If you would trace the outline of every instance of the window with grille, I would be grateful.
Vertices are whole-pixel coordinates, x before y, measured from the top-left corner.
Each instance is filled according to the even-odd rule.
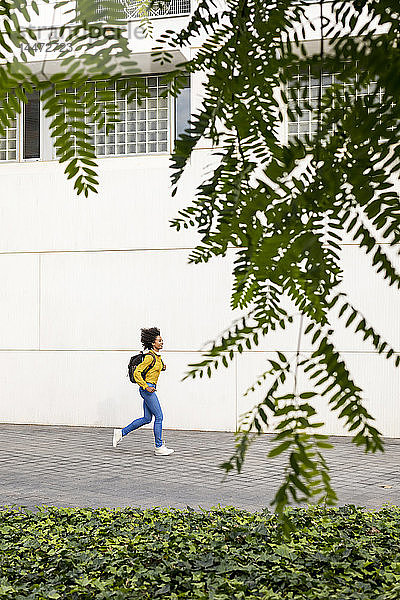
[[[119,122],[114,123],[110,120],[108,133],[105,126],[100,127],[98,123],[92,123],[87,115],[86,120],[97,157],[120,155],[161,153],[169,151],[169,105],[168,98],[161,95],[167,91],[167,87],[160,76],[149,76],[145,78],[149,96],[139,101],[137,88],[133,87],[129,92],[133,97],[129,103],[122,93],[122,87],[127,85],[130,80],[122,80],[111,84],[106,87],[112,98],[107,102],[116,104]],[[107,125],[107,115],[104,106],[103,86],[94,83],[96,102],[105,116],[105,125]],[[69,88],[68,93],[74,96],[78,104],[81,96],[76,89]]]
[[[288,106],[294,117],[289,116],[288,129],[288,139],[296,137],[304,140],[305,136],[311,136],[317,132],[318,126],[318,105],[320,86],[320,77],[311,73],[309,66],[307,71],[298,71],[291,79],[288,83]],[[377,87],[377,82],[371,81],[360,89],[354,90],[354,83],[350,82],[343,82],[338,73],[334,73],[322,72],[322,88],[321,92],[323,96],[327,88],[333,84],[338,84],[343,92],[343,96],[348,93],[350,97],[360,98],[371,96],[377,93],[377,99],[381,104],[383,97],[383,90]],[[300,116],[295,110],[296,104],[302,112]],[[311,105],[312,110],[306,109],[305,104]],[[294,92],[296,100],[291,99]]]
[[[320,91],[320,80],[319,76],[314,76],[308,67],[308,71],[298,71],[291,79],[288,84],[289,92],[289,102],[288,106],[293,115],[288,124],[288,137],[298,137],[303,139],[307,136],[312,136],[318,130],[318,102]],[[329,73],[322,73],[322,96],[325,91],[334,81],[334,75]],[[296,104],[303,113],[299,116],[295,110]],[[311,111],[305,108],[306,103],[314,109]],[[292,93],[295,94],[296,100],[292,100]]]
[[[191,9],[191,4],[190,0],[162,0],[154,3],[145,13],[148,17],[155,16],[175,16],[189,14]],[[143,2],[140,0],[121,0],[124,7],[126,18],[140,18],[143,14]]]
[[[176,16],[190,14],[191,6],[191,0],[156,0],[148,10],[142,0],[114,0],[111,2],[108,0],[94,0],[93,12],[90,16],[86,14],[88,12],[87,1],[83,3],[77,0],[76,8],[77,14],[84,18],[89,16],[89,19],[96,18],[99,20],[107,20],[111,16],[121,19],[130,19],[141,18],[144,16],[152,17],[163,16]]]
[[[42,123],[40,101],[40,94],[38,90],[27,93],[27,102],[23,105],[21,113],[17,114],[10,124],[0,136],[0,161],[7,161],[37,159],[41,159],[41,147]],[[8,100],[8,94],[5,99]]]
[[[114,0],[112,3],[107,0],[95,0],[94,5],[96,19],[107,21],[112,15],[113,18],[122,19],[126,18],[126,12],[124,4],[125,4],[124,0]]]
[[[18,133],[17,120],[16,118],[11,121],[9,126],[5,128],[4,133],[0,133],[0,161],[12,161],[17,159],[17,145]],[[7,94],[4,100],[8,101],[9,95]]]

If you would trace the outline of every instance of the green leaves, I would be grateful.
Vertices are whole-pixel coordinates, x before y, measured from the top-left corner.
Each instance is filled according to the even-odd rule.
[[[214,507],[210,510],[142,509],[130,507],[123,509],[76,509],[40,507],[34,512],[3,508],[0,514],[0,599],[17,600],[22,598],[80,600],[115,598],[120,600],[166,598],[171,600],[201,598],[256,600],[263,598],[271,600],[301,599],[316,600],[327,597],[355,600],[378,600],[397,597],[394,593],[398,579],[398,553],[400,522],[400,508],[387,507],[375,512],[367,512],[353,506],[344,506],[337,509],[321,506],[285,511],[287,522],[292,534],[287,536],[275,516],[268,511],[250,512],[233,508]]]

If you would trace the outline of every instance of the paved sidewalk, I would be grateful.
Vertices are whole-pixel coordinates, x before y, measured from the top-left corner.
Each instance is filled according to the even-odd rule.
[[[0,505],[18,505],[32,508],[37,505],[110,507],[137,506],[210,507],[218,504],[235,506],[255,510],[268,506],[281,480],[283,458],[265,460],[266,455],[271,446],[271,436],[266,435],[259,438],[251,448],[242,475],[230,474],[223,482],[223,472],[217,466],[229,458],[234,446],[233,435],[228,433],[180,431],[166,431],[164,435],[169,446],[175,449],[175,454],[164,458],[154,456],[152,431],[142,429],[132,433],[123,440],[115,450],[112,446],[112,429],[52,426],[0,425]],[[346,438],[332,438],[334,449],[326,452],[340,504],[352,503],[375,509],[385,503],[400,504],[400,440],[386,439],[386,454],[365,455]]]

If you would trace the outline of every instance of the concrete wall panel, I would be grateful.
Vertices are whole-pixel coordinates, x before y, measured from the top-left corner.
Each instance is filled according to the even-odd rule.
[[[39,315],[39,255],[0,255],[0,349],[29,349],[38,347]]]
[[[205,157],[197,153],[183,179],[178,194],[172,199],[170,193],[169,156],[140,156],[113,158],[99,160],[99,193],[86,198],[82,195],[77,198],[71,182],[67,180],[62,167],[56,162],[0,163],[0,182],[2,187],[0,233],[0,252],[27,252],[115,249],[192,247],[197,243],[198,237],[194,232],[183,229],[178,233],[169,226],[169,221],[177,216],[179,209],[190,203],[198,175],[205,165]]]
[[[399,289],[394,285],[389,287],[388,280],[384,280],[382,273],[376,273],[376,267],[372,267],[373,253],[367,255],[356,246],[344,246],[342,250],[342,266],[344,271],[343,290],[348,293],[349,301],[362,313],[369,324],[393,346],[395,350],[400,351],[400,321],[398,317],[400,310],[400,298]],[[340,350],[357,351],[363,351],[372,350],[372,346],[368,341],[364,342],[362,334],[354,335],[355,326],[345,329],[345,319],[341,319],[341,323],[336,325],[338,332],[334,338],[337,346]],[[400,257],[396,255],[392,248],[382,247],[392,260],[394,266],[400,273]],[[352,323],[358,323],[358,318]],[[350,312],[346,312],[347,316],[350,316]]]
[[[342,357],[345,361],[354,380],[363,390],[364,405],[376,421],[376,426],[384,436],[396,437],[400,435],[399,424],[397,416],[400,397],[400,382],[399,371],[394,367],[393,362],[373,353],[359,353],[343,352]],[[253,393],[245,397],[244,393],[251,384],[268,368],[268,358],[274,358],[272,353],[248,353],[239,356],[237,364],[238,382],[237,386],[238,394],[238,412],[239,416],[252,408],[264,399],[266,392],[272,381],[271,377]],[[331,412],[325,398],[315,397],[309,401],[316,409],[318,414],[314,419],[314,423],[323,421],[326,425],[318,432],[335,435],[349,435],[342,420],[339,420],[337,414]],[[313,387],[303,374],[299,374],[297,392],[312,391]],[[293,392],[293,377],[282,389],[282,394]],[[272,428],[275,421],[271,420]]]
[[[1,387],[0,422],[122,427],[143,414],[141,399],[138,386],[131,383],[126,375],[131,352],[0,352],[0,383]],[[181,382],[188,363],[198,361],[201,357],[196,353],[162,353],[168,370],[160,376],[158,392],[164,413],[164,427],[178,429],[219,430],[235,430],[235,378],[223,372],[212,379]]]
[[[229,261],[216,260],[208,265],[187,265],[187,251],[148,251],[140,252],[48,254],[42,257],[41,349],[127,349],[140,346],[140,327],[159,325],[165,338],[168,349],[183,350],[198,350],[206,340],[210,339],[228,323],[231,317],[229,308],[230,266]]]

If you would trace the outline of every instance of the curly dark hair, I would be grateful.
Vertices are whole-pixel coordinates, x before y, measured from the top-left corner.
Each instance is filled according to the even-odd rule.
[[[142,328],[141,331],[141,342],[144,348],[144,349],[148,349],[151,350],[155,341],[156,337],[160,335],[160,331],[157,327],[153,327],[151,328]]]

